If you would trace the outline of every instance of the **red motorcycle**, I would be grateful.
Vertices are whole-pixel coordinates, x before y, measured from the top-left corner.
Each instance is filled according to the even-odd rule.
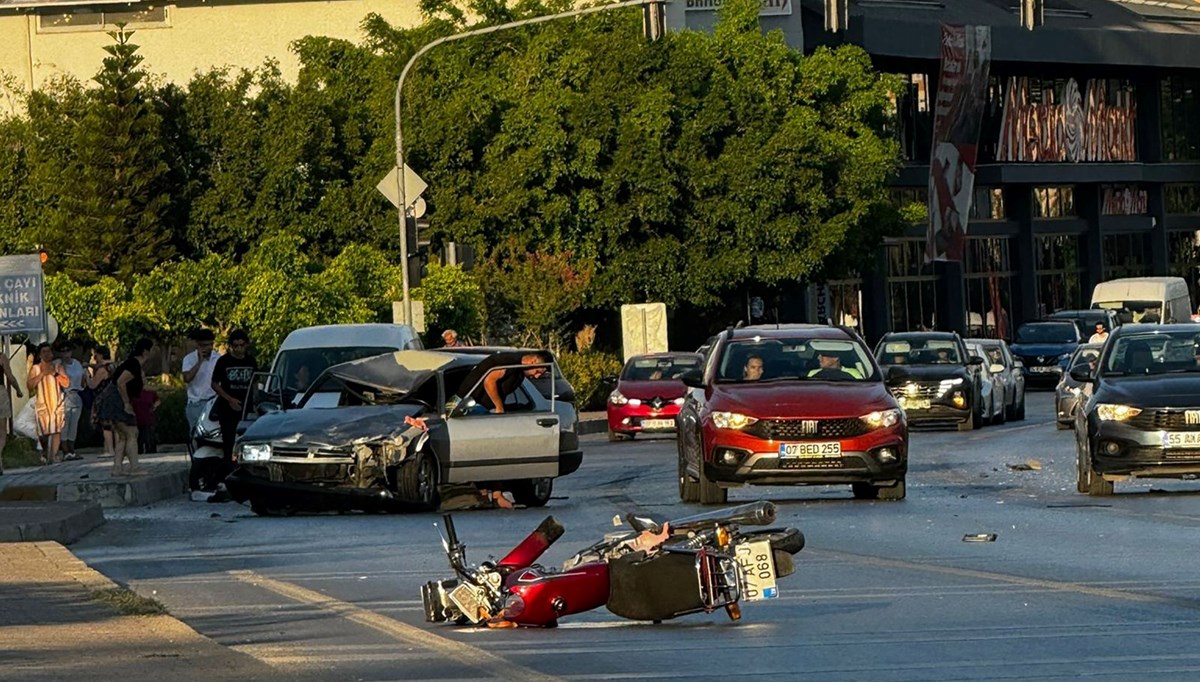
[[[662,522],[647,516],[626,515],[631,531],[613,533],[568,559],[560,570],[534,564],[565,531],[559,522],[550,516],[502,559],[473,566],[466,564],[465,546],[458,540],[450,513],[443,516],[446,534],[441,540],[456,578],[428,582],[421,590],[427,622],[450,622],[465,625],[554,627],[559,618],[604,606],[613,613],[624,618],[656,622],[694,613],[710,613],[723,607],[732,620],[740,619],[740,602],[778,598],[776,579],[794,573],[793,555],[804,547],[804,536],[795,528],[744,531],[741,526],[765,526],[775,522],[775,506],[769,502],[759,502]]]

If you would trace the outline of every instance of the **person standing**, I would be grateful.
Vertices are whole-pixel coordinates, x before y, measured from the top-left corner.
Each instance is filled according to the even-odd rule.
[[[152,454],[157,452],[156,417],[156,411],[161,404],[157,392],[144,387],[140,395],[133,400],[136,423],[138,429],[137,446],[138,454]]]
[[[62,368],[69,380],[64,392],[64,422],[61,438],[61,446],[64,453],[63,459],[67,461],[83,459],[76,453],[75,445],[80,419],[83,409],[83,398],[82,393],[85,387],[86,372],[82,364],[72,356],[73,346],[69,340],[62,340],[54,346]]]
[[[113,432],[111,421],[100,418],[100,413],[105,389],[110,386],[114,377],[115,367],[111,359],[111,353],[107,346],[98,345],[93,348],[89,366],[91,373],[88,379],[88,387],[93,391],[92,416],[93,425],[102,431],[105,456],[111,456],[115,453]]]
[[[133,404],[134,399],[139,397],[144,387],[144,378],[143,367],[149,358],[153,345],[151,340],[143,338],[137,341],[130,356],[116,369],[114,382],[115,390],[108,390],[109,398],[105,403],[101,418],[111,421],[114,435],[114,463],[112,472],[114,476],[141,474],[138,458],[138,432],[136,422],[136,414]],[[124,461],[127,457],[129,461],[129,470],[124,469]]]
[[[43,453],[40,459],[42,464],[55,463],[61,461],[59,450],[61,435],[64,424],[64,390],[69,383],[69,379],[55,355],[51,344],[43,342],[36,347],[36,361],[31,368],[27,380],[27,388],[32,392],[36,392],[35,409],[37,420],[37,430]]]
[[[228,353],[218,358],[214,366],[211,386],[216,395],[215,411],[220,425],[223,444],[223,463],[224,471],[221,478],[232,469],[232,454],[236,436],[236,428],[242,417],[244,405],[257,367],[253,355],[249,353],[249,336],[243,329],[232,331],[228,340]]]
[[[220,354],[213,349],[215,337],[211,330],[202,329],[192,335],[197,347],[183,358],[182,365],[183,378],[186,385],[187,401],[185,412],[189,429],[188,440],[192,438],[198,423],[203,416],[204,405],[216,395],[212,387],[214,369]]]
[[[0,425],[0,475],[3,475],[3,453],[6,443],[9,430],[9,426],[6,422],[13,418],[13,414],[9,386],[14,389],[18,398],[24,397],[19,385],[19,383],[11,371],[10,361],[7,353],[0,352],[0,390],[0,422],[5,422]]]

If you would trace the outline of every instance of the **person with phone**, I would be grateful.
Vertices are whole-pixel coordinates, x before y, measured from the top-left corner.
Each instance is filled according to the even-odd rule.
[[[213,386],[213,372],[220,354],[214,348],[215,335],[211,330],[201,329],[193,334],[192,338],[197,348],[183,357],[182,366],[183,379],[186,385],[187,399],[185,411],[190,437],[203,414],[203,407],[216,396]]]

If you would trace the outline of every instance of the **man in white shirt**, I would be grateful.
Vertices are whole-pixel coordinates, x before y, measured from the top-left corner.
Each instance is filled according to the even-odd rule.
[[[1103,322],[1097,322],[1095,326],[1095,332],[1089,339],[1089,344],[1103,344],[1107,339],[1109,335]]]
[[[69,380],[68,384],[64,389],[63,409],[64,413],[64,421],[61,436],[61,445],[64,455],[63,459],[67,461],[83,459],[75,451],[75,442],[83,407],[82,396],[87,376],[86,371],[81,363],[72,356],[73,346],[69,340],[56,342],[55,350],[63,369]]]
[[[215,396],[212,386],[213,370],[220,355],[213,347],[215,336],[211,330],[201,329],[192,336],[198,348],[185,356],[182,362],[183,377],[187,391],[187,404],[185,408],[186,417],[189,425],[189,438],[202,415],[204,405]]]

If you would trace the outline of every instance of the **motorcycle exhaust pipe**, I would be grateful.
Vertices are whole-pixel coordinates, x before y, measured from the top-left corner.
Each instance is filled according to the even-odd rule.
[[[759,501],[738,506],[680,518],[670,522],[670,529],[682,531],[699,529],[721,524],[754,525],[764,526],[775,523],[776,517],[776,506],[770,501]]]

